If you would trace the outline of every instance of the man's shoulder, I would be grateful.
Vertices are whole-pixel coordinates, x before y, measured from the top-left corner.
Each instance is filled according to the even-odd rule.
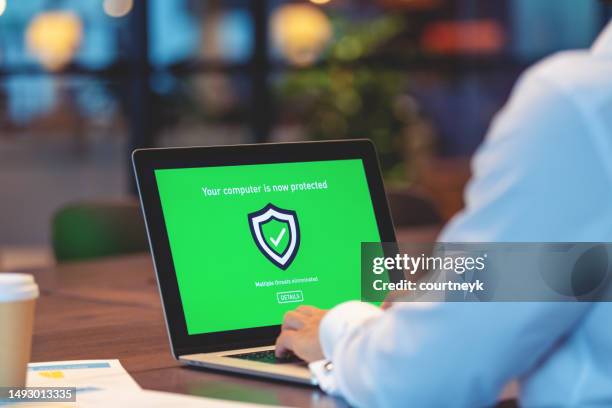
[[[595,55],[589,50],[579,50],[575,51],[563,51],[546,58],[527,70],[523,77],[525,82],[538,81],[543,81],[573,99],[585,99],[590,103],[595,103],[599,100],[612,98],[612,58],[605,58]]]
[[[573,135],[580,134],[582,139],[588,137],[591,127],[586,124],[585,112],[594,112],[600,106],[602,99],[594,95],[598,92],[612,99],[612,81],[607,77],[601,80],[593,77],[591,63],[593,55],[586,51],[570,51],[556,54],[543,60],[531,67],[523,74],[513,90],[511,98],[497,117],[487,138],[491,142],[496,141],[504,150],[511,146],[518,151],[522,151],[524,157],[543,157],[550,146],[555,145],[558,152],[563,145],[568,146],[567,153],[572,155]],[[562,132],[569,129],[573,130],[567,134]],[[527,153],[539,151],[538,155]],[[601,83],[605,80],[610,86]]]

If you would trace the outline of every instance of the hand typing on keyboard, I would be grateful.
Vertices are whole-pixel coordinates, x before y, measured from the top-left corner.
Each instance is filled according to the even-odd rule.
[[[276,342],[276,353],[277,358],[281,358],[288,353],[292,353],[306,362],[316,361],[324,358],[319,339],[319,326],[322,319],[327,311],[310,306],[300,306],[295,311],[286,312],[281,329],[281,333]]]

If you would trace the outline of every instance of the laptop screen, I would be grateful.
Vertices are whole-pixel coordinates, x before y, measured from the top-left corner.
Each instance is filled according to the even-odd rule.
[[[154,170],[187,327],[189,335],[268,326],[280,324],[285,312],[303,304],[329,308],[341,302],[360,298],[360,242],[379,242],[380,238],[362,159],[338,160]]]

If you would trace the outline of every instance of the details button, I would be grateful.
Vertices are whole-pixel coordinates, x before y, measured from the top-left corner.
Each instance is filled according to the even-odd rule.
[[[302,302],[304,301],[303,294],[304,293],[300,290],[295,290],[297,291],[293,291],[277,292],[276,294],[277,300],[279,304],[289,303]]]

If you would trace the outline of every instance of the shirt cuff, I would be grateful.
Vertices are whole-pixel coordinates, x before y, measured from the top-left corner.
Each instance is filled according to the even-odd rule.
[[[334,349],[342,337],[349,335],[368,320],[380,316],[383,312],[381,309],[366,303],[351,301],[339,305],[329,311],[322,320],[319,331],[319,337],[326,360],[321,360],[310,363],[309,368],[317,385],[327,394],[339,396],[340,392],[334,372],[333,359]]]
[[[309,364],[309,368],[312,375],[315,380],[315,385],[318,385],[321,390],[330,395],[339,396],[339,391],[336,380],[333,370],[333,363],[327,360],[319,360]]]
[[[379,316],[384,312],[381,309],[370,304],[356,301],[350,301],[339,305],[330,310],[322,319],[319,331],[319,339],[321,343],[323,352],[327,360],[333,361],[333,352],[336,345],[341,338],[352,332],[366,321]]]

